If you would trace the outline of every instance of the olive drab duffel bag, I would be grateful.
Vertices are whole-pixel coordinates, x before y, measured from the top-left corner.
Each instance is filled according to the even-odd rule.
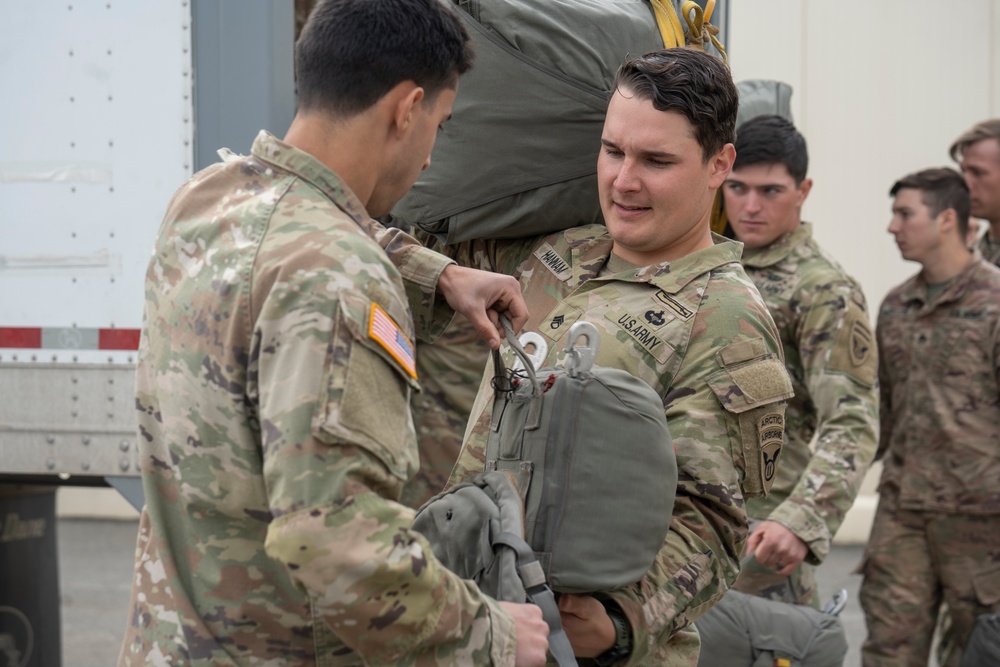
[[[426,536],[436,556],[451,570],[478,583],[486,593],[500,600],[539,603],[551,625],[550,644],[561,641],[558,611],[547,612],[545,601],[552,592],[589,593],[608,591],[639,581],[650,568],[666,537],[676,493],[677,465],[661,398],[647,383],[624,371],[593,365],[600,337],[595,325],[581,321],[571,327],[564,365],[536,370],[506,321],[507,341],[521,361],[516,370],[508,373],[498,352],[494,354],[495,401],[486,451],[485,471],[429,500],[417,513],[413,528]]]
[[[476,50],[475,66],[462,77],[452,119],[444,125],[437,139],[431,164],[390,214],[404,223],[417,226],[449,244],[472,239],[533,236],[602,220],[596,185],[596,166],[602,129],[614,74],[626,56],[686,44],[721,53],[722,47],[714,37],[717,29],[709,23],[711,9],[704,10],[693,1],[670,0],[454,0]]]

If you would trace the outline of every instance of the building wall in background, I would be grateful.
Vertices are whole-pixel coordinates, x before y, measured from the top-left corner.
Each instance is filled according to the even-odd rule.
[[[814,223],[816,237],[863,286],[873,320],[887,291],[920,269],[918,264],[903,262],[887,229],[890,213],[889,187],[901,176],[930,166],[954,166],[948,154],[950,143],[978,120],[1000,116],[1000,0],[880,0],[866,3],[832,2],[825,0],[734,0],[730,2],[727,48],[735,80],[761,78],[782,80],[793,86],[792,107],[795,122],[808,141],[814,186],[804,209],[804,219]],[[843,541],[866,540],[877,497],[873,491],[880,466],[875,467],[838,537]]]

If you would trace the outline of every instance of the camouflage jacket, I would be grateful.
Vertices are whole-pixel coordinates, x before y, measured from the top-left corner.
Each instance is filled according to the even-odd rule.
[[[995,241],[991,240],[989,227],[986,232],[982,234],[976,242],[975,247],[982,255],[985,260],[994,265],[1000,266],[1000,241]]]
[[[791,395],[777,334],[764,304],[738,263],[741,245],[716,236],[716,245],[670,263],[639,268],[611,256],[612,242],[603,225],[589,225],[540,239],[462,244],[456,255],[459,262],[508,273],[518,278],[531,315],[524,332],[533,332],[543,366],[560,362],[570,326],[581,319],[595,324],[602,336],[595,364],[624,369],[643,379],[661,395],[677,454],[680,481],[669,535],[654,565],[642,582],[611,594],[632,624],[634,649],[629,665],[688,665],[697,660],[698,641],[683,629],[727,591],[739,572],[739,558],[748,532],[744,496],[763,493],[769,485],[780,443],[784,400]],[[466,439],[450,484],[483,469],[486,437],[492,406],[491,363],[472,414]],[[509,367],[514,361],[513,352],[504,345],[504,361]]]
[[[898,492],[899,508],[971,514],[1000,514],[1000,271],[976,253],[970,264],[930,301],[922,272],[890,291],[883,303],[878,317],[877,338],[880,351],[881,423],[879,453],[884,465],[879,489]]]
[[[250,665],[392,665],[514,664],[514,622],[497,604],[439,565],[423,537],[409,530],[414,512],[394,502],[417,461],[408,399],[415,386],[411,305],[418,322],[431,323],[434,286],[448,260],[423,248],[398,251],[398,271],[373,238],[382,231],[338,176],[310,156],[261,132],[249,157],[232,157],[197,174],[173,197],[147,273],[145,323],[137,372],[137,404],[146,506],[141,518],[130,620],[119,664]],[[406,276],[416,298],[408,304],[401,275]]]
[[[745,250],[742,263],[761,294],[778,328],[795,394],[786,407],[786,442],[771,495],[747,502],[750,518],[775,520],[787,527],[809,546],[808,561],[817,564],[827,556],[832,539],[853,502],[876,451],[878,427],[877,353],[867,314],[865,297],[857,283],[812,238],[812,226],[806,223],[765,248]]]

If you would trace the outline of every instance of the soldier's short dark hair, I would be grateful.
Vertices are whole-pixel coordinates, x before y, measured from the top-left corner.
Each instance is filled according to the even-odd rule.
[[[910,174],[897,181],[890,190],[890,196],[895,196],[901,189],[915,189],[921,191],[921,200],[928,208],[931,215],[935,217],[949,208],[956,212],[960,236],[963,240],[967,234],[971,207],[971,200],[969,190],[961,174],[956,170],[946,167],[927,169]]]
[[[973,144],[986,139],[994,139],[1000,142],[1000,118],[995,118],[982,121],[978,123],[964,133],[957,139],[952,144],[949,150],[951,156],[956,162],[960,160],[962,155],[967,148]]]
[[[736,152],[733,170],[757,164],[783,164],[797,186],[806,178],[808,166],[808,155],[806,141],[800,132],[786,119],[777,115],[759,115],[745,122],[737,129]]]
[[[459,76],[471,68],[473,54],[467,31],[454,10],[441,0],[321,0],[311,13],[296,44],[295,62],[298,105],[303,110],[320,110],[342,118],[355,115],[369,108],[399,83],[409,80],[424,88],[428,99],[432,99],[447,87],[456,87]]]
[[[704,161],[708,160],[725,145],[734,141],[736,117],[738,108],[738,93],[727,65],[717,57],[699,50],[681,47],[650,52],[641,56],[627,59],[616,72],[613,89],[626,88],[640,98],[650,100],[656,110],[682,113],[694,127],[696,139],[703,150]]]

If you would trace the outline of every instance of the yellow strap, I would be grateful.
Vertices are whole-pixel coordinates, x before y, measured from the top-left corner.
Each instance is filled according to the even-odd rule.
[[[682,6],[682,13],[687,24],[691,44],[703,50],[708,41],[718,50],[724,62],[728,62],[728,58],[723,46],[716,37],[719,31],[718,27],[713,25],[709,22],[715,7],[715,0],[708,0],[705,11],[695,2],[688,0]]]
[[[665,6],[661,0],[650,0],[662,40],[665,48],[672,48],[685,45],[684,32],[677,14],[671,5],[669,9]]]

